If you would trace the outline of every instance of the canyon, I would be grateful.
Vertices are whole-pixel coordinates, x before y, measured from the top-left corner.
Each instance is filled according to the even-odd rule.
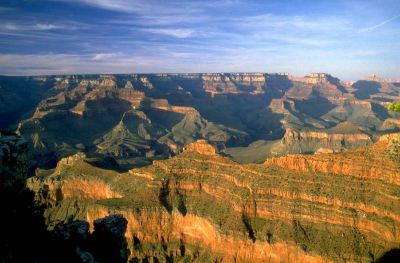
[[[400,83],[388,81],[374,75],[352,83],[346,83],[326,73],[310,73],[303,77],[292,76],[288,73],[200,73],[196,74],[139,74],[71,75],[16,77],[0,76],[0,167],[2,189],[21,188],[30,193],[31,202],[41,209],[35,214],[43,216],[44,240],[57,240],[52,247],[56,252],[63,246],[82,262],[108,262],[112,254],[117,262],[375,262],[400,246],[400,115],[387,110],[388,104],[400,100]],[[9,193],[7,189],[3,199],[18,197],[21,190]],[[115,241],[115,248],[106,239]]]
[[[52,166],[61,158],[83,151],[92,156],[102,156],[109,155],[126,164],[134,159],[136,163],[148,163],[148,159],[162,159],[174,155],[186,145],[198,139],[206,139],[220,151],[241,163],[263,162],[265,158],[297,153],[341,152],[353,147],[370,145],[382,135],[400,131],[400,116],[385,109],[391,102],[400,100],[399,83],[392,83],[376,76],[368,77],[350,84],[324,73],[309,74],[304,77],[296,77],[286,73],[273,74],[255,73],[215,73],[211,74],[142,74],[120,75],[88,75],[21,77],[0,77],[0,99],[3,103],[0,109],[1,129],[15,130],[32,143],[38,159],[53,159]]]

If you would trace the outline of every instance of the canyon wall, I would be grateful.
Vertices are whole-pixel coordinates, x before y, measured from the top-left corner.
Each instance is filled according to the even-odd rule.
[[[128,222],[126,234],[132,259],[187,260],[230,262],[334,262],[341,261],[368,262],[376,260],[389,250],[398,246],[400,239],[400,206],[398,193],[400,188],[400,164],[391,160],[386,154],[387,146],[397,135],[384,137],[374,145],[336,154],[300,155],[269,159],[263,164],[241,165],[217,154],[214,147],[203,140],[190,144],[177,156],[166,160],[154,161],[152,165],[141,168],[135,168],[125,173],[119,173],[90,165],[82,154],[61,161],[54,171],[40,172],[27,183],[34,192],[37,202],[48,205],[45,214],[49,228],[71,216],[76,220],[85,220],[90,223],[97,219],[112,214],[121,214]],[[92,190],[91,185],[97,190],[94,196]]]

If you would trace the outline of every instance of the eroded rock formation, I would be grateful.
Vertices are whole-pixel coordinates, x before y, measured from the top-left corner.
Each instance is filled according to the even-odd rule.
[[[18,131],[34,144],[35,152],[41,156],[53,155],[57,159],[82,151],[92,154],[111,155],[118,159],[135,158],[164,158],[177,153],[188,144],[197,139],[206,139],[220,151],[224,151],[238,161],[243,162],[242,155],[253,156],[244,162],[263,161],[266,157],[297,153],[316,153],[329,148],[336,152],[373,143],[382,134],[399,130],[399,116],[386,110],[386,106],[393,101],[400,100],[400,94],[397,84],[374,77],[351,83],[345,83],[327,73],[312,73],[302,77],[296,77],[286,73],[271,74],[257,73],[207,73],[201,74],[142,74],[120,75],[82,75],[17,78],[0,77],[0,96],[15,106],[0,109],[0,116],[15,116],[15,118],[1,118],[7,120],[3,126],[14,127],[19,120]],[[258,144],[258,154],[248,154],[247,150],[254,152],[252,147],[245,149],[252,143]],[[26,115],[15,114],[27,109]],[[23,96],[30,98],[21,103]]]

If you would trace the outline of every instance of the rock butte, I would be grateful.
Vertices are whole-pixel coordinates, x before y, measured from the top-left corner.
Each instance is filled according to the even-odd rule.
[[[208,143],[207,142],[206,140],[198,140],[198,141],[189,144],[182,150],[185,152],[196,152],[200,154],[207,155],[216,155],[216,151],[214,147]]]

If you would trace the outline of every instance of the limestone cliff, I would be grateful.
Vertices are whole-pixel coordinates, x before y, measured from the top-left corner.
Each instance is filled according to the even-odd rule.
[[[351,147],[358,146],[365,146],[373,143],[372,139],[369,135],[362,133],[355,133],[351,134],[326,132],[322,131],[298,131],[287,128],[285,134],[281,141],[276,144],[273,149],[274,153],[281,155],[288,153],[309,153],[316,152],[322,148],[329,149],[333,152],[339,152]]]

